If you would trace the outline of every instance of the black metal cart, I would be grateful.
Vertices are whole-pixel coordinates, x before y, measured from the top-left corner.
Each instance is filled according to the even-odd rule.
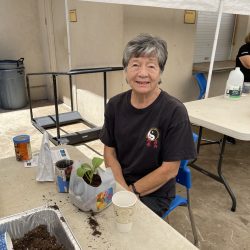
[[[82,118],[82,117],[78,111],[74,111],[73,100],[72,80],[72,76],[76,75],[96,73],[103,73],[103,79],[104,101],[104,109],[107,101],[107,78],[106,76],[107,72],[118,71],[123,70],[123,67],[103,67],[101,68],[75,69],[68,72],[52,72],[34,73],[30,73],[26,74],[26,79],[28,96],[30,111],[31,121],[33,125],[42,133],[47,129],[56,128],[57,133],[56,137],[48,133],[51,141],[55,145],[63,144],[67,144],[72,145],[87,142],[98,139],[101,128],[86,120]],[[53,85],[54,99],[55,115],[51,115],[39,117],[33,117],[32,105],[30,89],[30,76],[40,76],[42,75],[52,75]],[[59,114],[58,107],[57,84],[57,76],[68,76],[69,78],[70,95],[71,105],[71,111],[69,112]],[[60,126],[70,125],[76,123],[82,123],[88,126],[89,128],[82,131],[60,135]]]

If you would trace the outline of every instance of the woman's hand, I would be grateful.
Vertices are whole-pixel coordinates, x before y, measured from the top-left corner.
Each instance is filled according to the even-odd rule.
[[[105,166],[111,168],[116,181],[124,188],[127,190],[130,190],[125,180],[123,175],[121,166],[117,159],[115,148],[109,147],[105,145],[104,148],[104,154]]]
[[[157,190],[171,179],[175,177],[178,173],[179,168],[180,164],[180,161],[177,161],[173,162],[163,162],[163,164],[159,167],[134,183],[134,185],[137,191],[140,195],[141,197],[147,195],[156,191]]]

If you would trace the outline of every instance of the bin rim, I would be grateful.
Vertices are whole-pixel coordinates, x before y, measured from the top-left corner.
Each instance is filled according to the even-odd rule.
[[[16,63],[19,61],[17,60],[6,59],[4,60],[0,60],[0,63]]]
[[[10,59],[0,60],[0,67],[1,71],[3,69],[9,69],[7,68],[8,66],[13,69],[14,66],[16,66],[16,68],[20,68],[24,66],[24,62],[23,64],[24,58],[19,58],[18,60],[14,60]]]
[[[16,60],[10,59],[8,59],[0,60],[0,63],[23,63],[24,59],[25,58],[20,58]]]

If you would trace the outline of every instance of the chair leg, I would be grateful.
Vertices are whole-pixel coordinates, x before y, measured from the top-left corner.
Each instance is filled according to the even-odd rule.
[[[202,128],[203,127],[199,126],[198,142],[197,143],[197,154],[199,154],[200,147],[201,143],[202,135]]]
[[[198,238],[196,227],[192,211],[190,201],[189,190],[187,190],[188,207],[188,208],[190,220],[191,225],[194,239],[194,245],[198,247],[199,249],[200,245]]]

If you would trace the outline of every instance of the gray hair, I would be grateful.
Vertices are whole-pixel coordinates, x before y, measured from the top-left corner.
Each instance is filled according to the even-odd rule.
[[[153,37],[152,35],[146,34],[141,34],[136,37],[128,42],[124,50],[123,55],[122,63],[125,71],[127,67],[129,62],[132,57],[149,56],[156,56],[158,60],[159,65],[161,72],[163,72],[167,59],[168,54],[166,41],[165,41],[158,37]]]

